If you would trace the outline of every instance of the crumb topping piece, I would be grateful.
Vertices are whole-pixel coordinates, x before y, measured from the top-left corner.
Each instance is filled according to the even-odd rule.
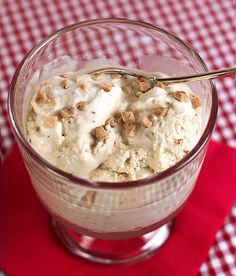
[[[119,124],[123,122],[121,115],[121,113],[119,112],[115,114],[114,117],[115,120],[117,124]]]
[[[76,117],[77,112],[76,112],[75,108],[71,107],[66,107],[62,109],[59,111],[59,114],[60,118],[67,118],[65,119],[69,118],[73,118]]]
[[[127,112],[122,112],[120,113],[121,115],[122,120],[124,123],[131,124],[135,123],[135,119],[134,112],[132,111],[125,111]]]
[[[112,89],[112,85],[109,83],[101,82],[103,83],[99,83],[99,88],[105,90],[103,91],[108,92]]]
[[[64,89],[68,89],[69,87],[69,80],[66,78],[64,79],[60,82],[61,87]]]
[[[58,120],[58,116],[45,116],[44,119],[45,124],[49,127],[52,128],[56,128]]]
[[[159,87],[163,89],[165,89],[169,86],[165,83],[160,81],[157,81],[154,86],[157,87]]]
[[[175,142],[176,144],[181,145],[183,144],[183,139],[176,139]]]
[[[38,90],[35,100],[35,102],[40,105],[43,105],[47,103],[47,94],[45,92],[39,91]]]
[[[144,93],[148,91],[151,87],[150,83],[147,81],[139,81],[137,82],[139,91]]]
[[[107,139],[108,139],[109,136],[108,133],[103,126],[99,126],[101,127],[96,127],[95,130],[95,136],[99,141],[103,141]]]
[[[192,94],[190,97],[190,98],[192,105],[193,108],[196,109],[201,106],[201,102],[200,97],[197,96]]]
[[[155,108],[153,111],[153,114],[157,116],[166,116],[168,112],[168,108],[157,107],[159,108]]]
[[[83,101],[81,101],[77,103],[76,106],[78,110],[82,111],[86,109],[87,105],[87,103]]]
[[[94,202],[95,198],[95,193],[96,195],[95,191],[87,191],[81,198],[80,200],[80,204],[82,207],[91,208]]]
[[[47,93],[46,93],[42,91],[38,91],[36,95],[35,101],[37,104],[41,106],[41,105],[48,104],[52,106],[56,106],[57,104],[57,103],[56,99],[48,96]]]
[[[81,82],[80,84],[80,88],[85,91],[89,90],[88,89],[88,84],[85,82]]]
[[[136,132],[136,126],[132,124],[125,124],[124,127],[125,131],[125,135],[129,137],[134,137]]]
[[[144,117],[142,121],[142,124],[144,128],[151,128],[153,124],[151,120],[147,117]]]
[[[116,127],[117,125],[116,120],[113,118],[109,118],[111,119],[107,119],[105,123],[105,125],[110,125],[112,127]]]
[[[49,97],[47,100],[47,104],[49,104],[51,106],[56,106],[57,104],[57,100],[54,98]]]
[[[187,102],[189,101],[189,97],[187,93],[183,91],[177,91],[172,94],[175,99],[181,102]]]

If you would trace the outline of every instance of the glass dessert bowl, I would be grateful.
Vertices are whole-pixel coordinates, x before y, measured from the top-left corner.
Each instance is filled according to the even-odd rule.
[[[201,98],[201,135],[193,149],[174,165],[159,173],[138,180],[118,182],[107,182],[97,181],[77,176],[62,170],[50,163],[37,153],[27,139],[25,129],[27,106],[29,99],[29,87],[33,87],[40,81],[56,75],[71,71],[88,70],[100,66],[118,64],[123,66],[143,69],[151,72],[158,71],[171,76],[206,71],[207,67],[195,51],[175,36],[159,28],[149,24],[122,19],[105,19],[103,20],[93,20],[74,24],[66,27],[48,37],[33,48],[19,65],[12,80],[8,103],[11,125],[36,192],[40,200],[52,217],[55,230],[63,243],[74,255],[82,257],[92,261],[107,264],[117,264],[134,262],[150,256],[166,241],[170,233],[173,219],[183,206],[194,187],[206,153],[209,140],[214,127],[217,113],[217,96],[212,81],[193,82],[189,86],[194,93]]]

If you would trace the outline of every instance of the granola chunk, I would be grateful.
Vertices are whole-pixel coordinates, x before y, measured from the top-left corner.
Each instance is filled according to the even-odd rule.
[[[183,144],[183,139],[176,139],[175,142],[176,144],[181,145]]]
[[[138,85],[138,87],[139,91],[144,93],[148,91],[151,87],[150,83],[146,81],[141,81],[137,83]]]
[[[62,109],[59,111],[59,116],[60,118],[64,118],[69,119],[67,118],[72,118],[76,117],[77,112],[76,112],[75,108],[71,107],[66,107]]]
[[[134,125],[129,124],[125,124],[124,127],[125,131],[125,135],[128,137],[134,137],[136,132],[136,126]]]
[[[103,83],[99,83],[99,88],[105,90],[103,91],[108,92],[112,89],[112,85],[109,83],[101,82]]]
[[[153,111],[153,114],[157,116],[166,116],[168,112],[168,108],[157,107],[159,108],[155,108]]]
[[[89,90],[88,89],[88,84],[85,82],[81,82],[80,84],[80,88],[85,91]]]
[[[109,136],[108,133],[103,126],[99,126],[101,127],[96,127],[95,130],[95,136],[99,141],[103,141],[107,139],[108,139]]]
[[[63,79],[60,83],[61,87],[64,89],[68,89],[69,87],[69,80],[70,79],[67,78]]]
[[[87,105],[87,103],[83,101],[81,101],[77,103],[76,106],[78,110],[82,111],[86,109]]]
[[[58,121],[58,116],[45,116],[44,119],[45,124],[49,127],[52,128],[56,128]]]
[[[124,123],[130,124],[135,123],[135,119],[134,112],[132,111],[127,111],[125,112],[121,112],[121,117]]]
[[[189,101],[189,97],[187,93],[183,91],[177,91],[173,93],[173,97],[177,100],[181,102],[187,102]]]
[[[116,127],[117,126],[117,122],[116,122],[115,118],[109,118],[111,119],[107,119],[105,123],[105,125],[110,125],[112,127]]]
[[[201,102],[200,97],[197,96],[192,94],[190,97],[190,98],[192,105],[193,108],[196,109],[201,106]]]
[[[151,128],[153,124],[151,120],[147,117],[144,117],[142,121],[142,124],[144,128]]]
[[[165,83],[160,81],[157,81],[154,86],[157,87],[164,89],[165,89],[169,86]]]
[[[56,106],[58,103],[56,99],[51,97],[48,97],[46,103],[50,105],[51,106]]]
[[[38,91],[36,96],[35,101],[37,104],[42,105],[46,104],[47,100],[47,94],[45,92],[39,91]]]

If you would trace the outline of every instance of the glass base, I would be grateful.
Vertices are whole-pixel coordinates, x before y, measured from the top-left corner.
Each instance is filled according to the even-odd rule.
[[[128,239],[114,240],[107,240],[94,238],[90,236],[82,235],[68,228],[67,228],[56,220],[53,220],[53,226],[58,236],[66,248],[74,255],[78,257],[81,257],[89,261],[98,263],[111,265],[114,264],[127,264],[132,263],[151,257],[155,251],[159,249],[166,241],[170,234],[173,223],[169,222],[156,230],[146,234],[139,237],[132,238]]]

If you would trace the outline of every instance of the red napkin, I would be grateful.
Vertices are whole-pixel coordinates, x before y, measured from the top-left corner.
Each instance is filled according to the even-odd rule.
[[[4,268],[9,275],[18,276],[47,276],[52,275],[63,276],[94,275],[98,276],[115,275],[129,276],[136,275],[185,276],[197,275],[200,266],[205,259],[217,231],[222,225],[225,217],[229,212],[236,195],[235,181],[236,177],[236,151],[223,145],[211,142],[198,182],[188,202],[176,219],[175,227],[169,240],[153,258],[136,264],[110,267],[89,263],[73,256],[59,243],[52,229],[50,219],[38,200],[30,182],[29,178],[17,147],[15,147],[11,155],[7,158],[3,168],[3,181],[4,229],[3,227],[5,245],[4,250]]]

